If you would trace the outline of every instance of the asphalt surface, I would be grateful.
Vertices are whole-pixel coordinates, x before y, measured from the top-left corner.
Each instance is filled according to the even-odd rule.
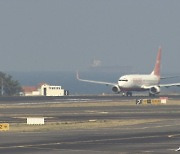
[[[143,99],[157,98],[162,97],[168,97],[169,99],[180,100],[180,95],[158,95],[154,97],[144,96],[145,95],[137,96],[127,97],[116,94],[114,95],[91,95],[73,96],[67,96],[47,97],[42,96],[34,97],[15,97],[0,97],[0,104],[13,104],[22,103],[26,104],[30,103],[35,104],[33,103],[56,102],[80,102],[78,101],[82,102],[93,101],[93,100],[98,101],[113,101],[126,100]]]
[[[179,153],[175,151],[180,145],[180,104],[172,105],[135,105],[135,100],[140,97],[133,97],[129,98],[116,96],[115,97],[109,96],[76,96],[70,97],[71,96],[64,98],[48,98],[47,100],[41,99],[40,100],[33,98],[33,100],[18,100],[19,98],[12,100],[0,100],[0,122],[19,123],[25,123],[26,119],[22,117],[31,116],[46,116],[46,122],[67,121],[86,121],[91,119],[102,120],[138,120],[142,119],[146,120],[151,119],[158,119],[161,121],[138,124],[134,124],[126,126],[92,128],[82,129],[72,129],[56,131],[18,132],[0,132],[0,153],[21,153],[28,153],[47,154],[51,153],[55,154],[57,153],[70,154],[79,153],[77,154],[86,153],[86,154],[97,153],[113,154],[120,153],[169,153]],[[99,106],[95,105],[87,106],[85,105],[77,107],[70,106],[60,107],[48,107],[49,104],[73,104],[80,103],[85,104],[90,102],[100,104]],[[114,101],[118,102],[119,106],[107,105],[103,106],[102,104],[107,102],[111,105]],[[180,96],[169,96],[169,99],[176,100],[180,102]],[[9,107],[7,108],[2,108],[6,102]],[[128,104],[121,104],[122,101]],[[26,107],[26,105],[34,108]],[[40,107],[37,105],[43,105]]]

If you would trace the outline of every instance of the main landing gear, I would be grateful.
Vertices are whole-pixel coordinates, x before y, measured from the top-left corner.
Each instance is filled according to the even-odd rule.
[[[132,96],[132,92],[125,92],[127,93],[123,92],[123,96],[128,96],[126,97],[130,96],[131,97]]]
[[[149,93],[149,97],[155,97],[155,94]]]

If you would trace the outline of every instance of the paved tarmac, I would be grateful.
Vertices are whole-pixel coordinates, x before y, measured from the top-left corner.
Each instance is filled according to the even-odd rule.
[[[1,140],[0,147],[0,153],[16,153],[18,154],[23,153],[30,153],[47,154],[54,153],[52,154],[61,153],[66,154],[81,153],[85,153],[89,154],[96,153],[98,154],[103,153],[108,153],[112,154],[121,153],[163,153],[161,154],[170,153],[176,153],[174,150],[178,148],[180,141],[179,120],[172,121],[165,121],[161,123],[155,123],[148,125],[140,125],[124,127],[99,129],[73,130],[53,132],[30,132],[22,133],[24,132],[16,133],[1,133],[0,136]]]
[[[125,153],[162,153],[160,154],[169,153],[179,153],[175,151],[180,145],[180,99],[178,100],[179,96],[169,97],[172,100],[176,100],[177,104],[157,105],[135,105],[135,99],[138,97],[127,98],[107,96],[104,97],[96,96],[97,97],[90,96],[57,98],[56,99],[39,101],[35,100],[27,101],[28,100],[14,101],[7,101],[7,107],[4,107],[4,99],[0,106],[0,122],[19,123],[25,123],[26,119],[23,117],[32,116],[46,116],[46,122],[67,121],[87,121],[92,119],[101,120],[151,120],[158,120],[160,121],[149,122],[111,127],[111,126],[95,128],[85,128],[61,130],[44,131],[40,131],[0,132],[0,153],[15,153],[19,154],[24,153],[51,154],[61,153],[65,154],[84,153],[89,154],[96,153],[98,154],[103,153],[108,154]],[[49,104],[57,105],[56,107],[52,106],[52,108]],[[115,106],[113,102],[118,102]],[[86,103],[91,104],[86,106]],[[80,104],[81,106],[76,106]]]
[[[30,104],[28,103],[34,104],[38,103],[53,102],[80,102],[97,101],[112,101],[127,100],[144,99],[156,98],[163,97],[167,97],[170,99],[176,100],[180,100],[180,95],[168,95],[166,94],[162,95],[158,95],[154,97],[144,96],[146,95],[140,95],[129,97],[123,96],[116,94],[114,95],[86,95],[78,96],[74,95],[76,96],[70,95],[71,96],[46,97],[42,96],[44,97],[39,96],[37,97],[21,97],[17,96],[13,97],[0,97],[0,104]]]

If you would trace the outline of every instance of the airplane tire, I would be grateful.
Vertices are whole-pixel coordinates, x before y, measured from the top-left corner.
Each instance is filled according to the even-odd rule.
[[[153,94],[149,93],[149,97],[155,97],[155,94]]]
[[[131,97],[132,96],[132,92],[127,92],[126,94],[127,98],[129,95]]]

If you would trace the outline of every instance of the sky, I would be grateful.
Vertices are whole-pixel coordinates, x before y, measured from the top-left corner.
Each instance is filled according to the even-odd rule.
[[[88,70],[90,66],[95,66],[94,61],[104,67],[110,68],[115,67],[117,70],[123,66],[131,67],[134,71],[139,73],[143,72],[150,73],[153,69],[158,48],[162,46],[162,72],[164,72],[180,74],[180,17],[180,0],[0,0],[0,71],[65,71]]]

